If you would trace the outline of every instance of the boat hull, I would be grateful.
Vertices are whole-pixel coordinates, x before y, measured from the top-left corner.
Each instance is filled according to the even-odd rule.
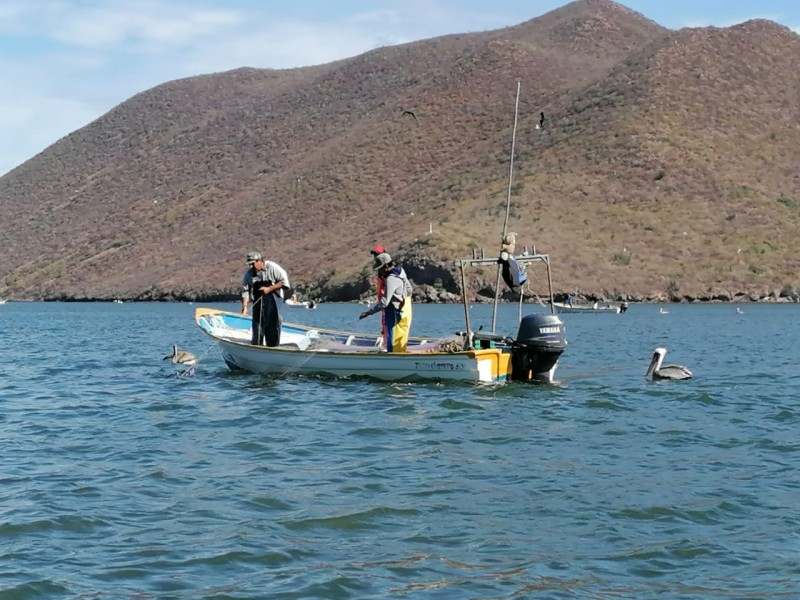
[[[457,353],[405,353],[327,352],[323,350],[296,350],[253,346],[248,344],[219,340],[222,356],[229,368],[267,375],[326,375],[343,378],[366,377],[389,381],[422,380],[446,380],[488,382],[506,381],[509,369],[509,355],[497,350],[485,350]]]

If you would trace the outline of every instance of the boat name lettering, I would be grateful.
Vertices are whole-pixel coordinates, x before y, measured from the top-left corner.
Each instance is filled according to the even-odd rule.
[[[416,370],[440,370],[451,371],[464,370],[464,365],[459,363],[430,361],[419,361],[414,363]]]
[[[540,333],[545,334],[559,333],[559,327],[557,326],[548,326],[544,327],[540,327],[539,330]]]

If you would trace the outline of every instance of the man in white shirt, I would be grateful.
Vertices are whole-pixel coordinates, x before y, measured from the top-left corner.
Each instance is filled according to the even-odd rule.
[[[252,326],[252,336],[251,343],[255,345],[278,346],[280,342],[281,320],[277,300],[283,296],[283,289],[289,290],[290,286],[287,272],[277,263],[270,261],[265,261],[260,252],[249,252],[246,258],[248,268],[243,277],[242,290],[242,315],[247,313],[248,300],[253,302]]]

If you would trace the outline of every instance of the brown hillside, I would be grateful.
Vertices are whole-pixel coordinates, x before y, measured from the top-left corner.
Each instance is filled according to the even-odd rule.
[[[562,118],[553,127],[548,138],[537,144],[534,163],[546,164],[545,173],[532,178],[530,194],[569,200],[562,204],[544,204],[549,226],[543,228],[543,244],[553,248],[558,238],[544,233],[571,231],[583,242],[570,248],[575,264],[570,273],[591,289],[603,289],[603,281],[615,281],[618,289],[679,289],[692,296],[708,296],[734,290],[796,286],[798,267],[798,228],[800,188],[796,169],[800,131],[798,116],[799,81],[793,67],[800,56],[800,37],[771,22],[755,21],[728,29],[684,29],[629,57],[607,77],[568,99]],[[522,212],[535,204],[520,202]]]
[[[376,240],[430,265],[426,273],[443,273],[433,264],[461,257],[474,247],[495,248],[503,225],[516,81],[522,81],[511,228],[554,258],[557,288],[649,295],[670,292],[697,295],[734,290],[797,287],[799,189],[795,166],[798,162],[798,36],[771,22],[755,21],[734,28],[669,31],[618,4],[604,0],[581,0],[535,19],[502,30],[447,36],[379,50],[327,65],[283,71],[246,69],[170,82],[137,95],[0,178],[0,297],[134,297],[149,289],[219,291],[237,285],[245,251],[259,248],[286,267],[297,285],[357,279]],[[535,129],[540,110],[547,114],[545,129]]]

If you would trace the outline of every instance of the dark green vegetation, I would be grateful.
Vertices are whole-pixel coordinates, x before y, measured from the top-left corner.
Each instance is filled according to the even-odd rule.
[[[516,84],[522,85],[509,230],[519,232],[518,243],[551,254],[556,289],[609,295],[712,299],[744,293],[757,297],[800,289],[800,36],[770,21],[751,21],[734,27],[669,30],[609,0],[581,0],[533,20],[503,30],[448,36],[374,51],[326,65],[284,71],[245,69],[170,82],[136,95],[97,120],[61,140],[0,179],[0,298],[230,297],[240,277],[245,253],[257,248],[286,267],[298,287],[343,300],[363,294],[371,245],[380,242],[412,264],[416,280],[455,292],[452,261],[478,248],[497,253],[505,211]],[[474,289],[494,284],[493,271]],[[542,110],[546,127],[536,129]]]

